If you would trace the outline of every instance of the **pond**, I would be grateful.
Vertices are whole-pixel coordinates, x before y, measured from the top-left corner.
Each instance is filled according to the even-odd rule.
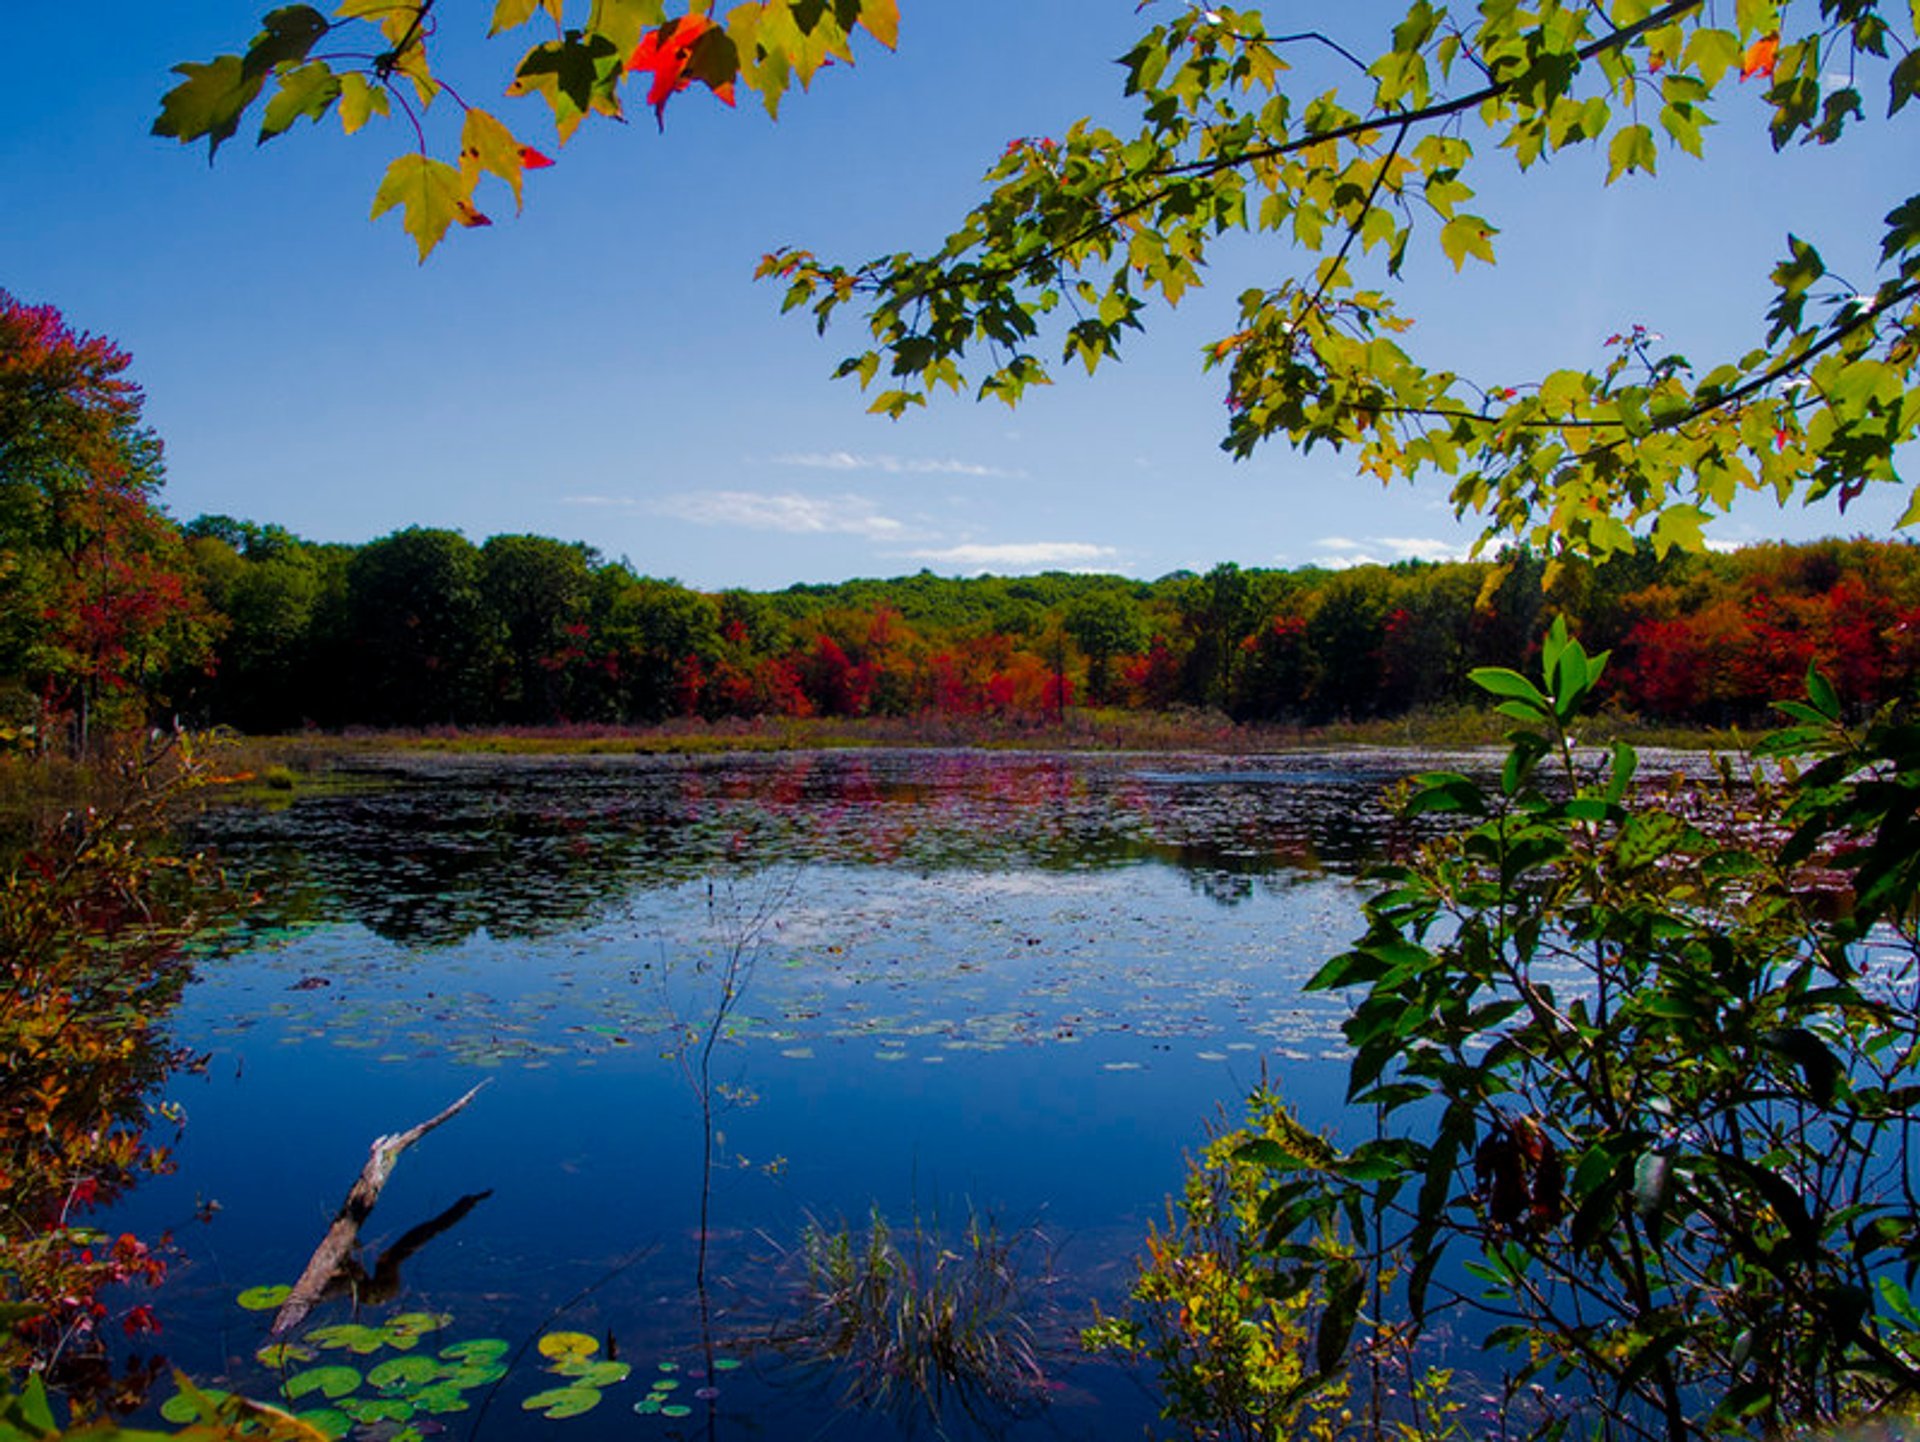
[[[1076,1327],[1123,1300],[1134,1258],[1210,1120],[1231,1116],[1264,1072],[1318,1126],[1339,1123],[1341,1000],[1303,995],[1302,981],[1357,932],[1360,869],[1391,837],[1380,794],[1395,778],[1452,758],[1389,752],[1237,758],[896,751],[711,758],[392,758],[365,787],[302,797],[281,809],[218,806],[198,826],[261,900],[245,932],[205,959],[174,1019],[175,1039],[208,1059],[168,1093],[185,1114],[176,1173],[147,1184],[115,1220],[172,1234],[181,1258],[157,1302],[170,1361],[210,1387],[272,1397],[281,1379],[259,1356],[271,1316],[235,1299],[298,1276],[378,1136],[429,1118],[484,1079],[471,1104],[404,1154],[364,1229],[367,1296],[323,1302],[298,1353],[269,1357],[332,1428],[374,1442],[419,1434],[800,1437],[1139,1435],[1158,1406],[1137,1377],[1075,1353]],[[877,1216],[905,1256],[996,1269],[1025,1313],[1045,1383],[1010,1376],[928,1401],[911,1385],[878,1386],[875,1358],[839,1362],[801,1293],[808,1229],[866,1240]],[[969,1224],[998,1238],[968,1247]]]

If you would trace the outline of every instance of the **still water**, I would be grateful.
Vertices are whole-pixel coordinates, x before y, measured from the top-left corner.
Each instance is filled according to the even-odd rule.
[[[365,1260],[405,1253],[381,1301],[329,1300],[310,1320],[333,1345],[281,1360],[283,1376],[340,1366],[293,1403],[370,1442],[423,1435],[650,1437],[1140,1436],[1158,1407],[1141,1377],[1077,1355],[1072,1338],[1096,1305],[1120,1306],[1141,1240],[1179,1184],[1183,1157],[1265,1072],[1317,1125],[1339,1126],[1341,1001],[1303,995],[1300,983],[1358,930],[1360,869],[1394,838],[1379,796],[1393,780],[1438,759],[1391,752],[1240,759],[886,751],[709,759],[394,759],[365,788],[302,798],[280,810],[223,806],[202,819],[202,835],[264,899],[246,934],[206,960],[175,1019],[176,1039],[209,1059],[170,1091],[186,1115],[175,1174],[143,1187],[123,1221],[172,1231],[183,1258],[158,1301],[169,1359],[208,1385],[272,1397],[277,1372],[257,1359],[271,1314],[238,1306],[238,1293],[297,1277],[377,1136],[423,1121],[484,1078],[474,1103],[403,1156],[364,1232]],[[865,1228],[876,1213],[937,1256],[978,1219],[1006,1237],[1048,1380],[1017,1395],[946,1395],[935,1416],[911,1386],[877,1391],[858,1366],[819,1362],[798,1298],[800,1240],[808,1226]],[[411,1385],[396,1358],[447,1352],[485,1380],[431,1408],[382,1404]],[[578,1385],[580,1367],[612,1359],[584,1412],[559,1421],[521,1404]],[[541,1355],[537,1337],[570,1332],[591,1361]]]

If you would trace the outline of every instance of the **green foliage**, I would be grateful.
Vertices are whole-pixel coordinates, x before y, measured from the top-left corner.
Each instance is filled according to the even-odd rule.
[[[303,118],[318,123],[336,112],[346,135],[400,112],[418,147],[390,162],[375,192],[372,216],[398,208],[423,261],[453,227],[476,228],[492,223],[477,205],[478,186],[489,175],[509,187],[517,210],[524,197],[524,172],[554,163],[520,138],[547,129],[536,114],[511,129],[501,117],[462,98],[483,93],[484,82],[443,80],[436,0],[346,0],[330,16],[302,3],[273,9],[245,51],[177,65],[180,82],[164,96],[152,133],[186,143],[207,140],[210,160],[258,108],[257,144],[276,139]],[[826,64],[853,64],[856,29],[891,49],[897,41],[898,0],[747,0],[716,20],[668,15],[664,0],[593,0],[585,6],[557,0],[497,0],[488,39],[524,28],[540,15],[558,35],[532,43],[494,81],[508,99],[537,96],[561,145],[589,115],[624,119],[624,87],[635,72],[652,74],[647,103],[663,119],[666,101],[696,78],[731,105],[736,83],[760,93],[771,116],[794,81],[805,87]]]
[[[1515,724],[1497,783],[1446,772],[1420,776],[1405,800],[1409,814],[1456,817],[1461,824],[1382,876],[1361,942],[1323,967],[1312,987],[1352,990],[1350,1098],[1379,1112],[1380,1136],[1343,1155],[1319,1143],[1245,1147],[1271,1174],[1265,1248],[1333,1288],[1351,1265],[1311,1250],[1335,1224],[1381,1288],[1398,1275],[1396,1304],[1417,1328],[1442,1307],[1478,1309],[1491,1321],[1490,1346],[1508,1355],[1510,1388],[1538,1379],[1575,1398],[1598,1436],[1613,1428],[1671,1439],[1833,1425],[1864,1412],[1909,1403],[1920,1386],[1920,1336],[1902,1286],[1920,1222],[1898,1162],[1913,1139],[1920,1018],[1912,1003],[1920,940],[1909,924],[1864,938],[1864,921],[1905,915],[1891,903],[1837,923],[1820,881],[1818,843],[1885,825],[1883,766],[1861,769],[1858,748],[1784,801],[1770,786],[1729,776],[1723,795],[1635,787],[1636,756],[1624,745],[1596,765],[1576,753],[1570,729],[1606,667],[1556,624],[1546,640],[1538,680],[1501,667],[1474,676]],[[1797,717],[1837,749],[1838,699],[1819,681]],[[1783,803],[1803,827],[1782,853],[1752,839],[1778,833]]]
[[[1350,1390],[1344,1378],[1316,1365],[1316,1333],[1324,1334],[1328,1351],[1339,1351],[1354,1320],[1356,1269],[1335,1237],[1323,1234],[1305,1245],[1330,1276],[1345,1276],[1336,1307],[1298,1259],[1262,1244],[1269,1218],[1297,1183],[1269,1158],[1326,1155],[1327,1143],[1302,1128],[1273,1092],[1262,1086],[1248,1101],[1246,1125],[1212,1134],[1200,1156],[1189,1163],[1182,1197],[1165,1230],[1150,1232],[1126,1316],[1100,1319],[1082,1334],[1086,1348],[1144,1360],[1156,1368],[1165,1416],[1189,1435],[1246,1440],[1335,1436]]]
[[[1863,86],[1880,91],[1893,125],[1920,84],[1920,41],[1910,7],[1859,0],[1742,5],[1729,15],[1697,1],[1463,6],[1416,0],[1391,32],[1360,42],[1345,12],[1323,32],[1277,34],[1256,10],[1191,5],[1151,28],[1121,62],[1140,121],[1130,132],[1078,120],[1057,139],[1016,140],[987,174],[992,190],[937,250],[841,266],[795,249],[767,255],[760,273],[785,284],[784,308],[807,308],[822,329],[847,306],[864,312],[871,345],[842,361],[839,373],[877,391],[872,410],[896,417],[944,388],[1012,402],[1051,377],[1044,347],[1095,370],[1158,305],[1174,306],[1202,283],[1213,244],[1237,231],[1273,238],[1282,278],[1240,295],[1234,326],[1203,353],[1203,365],[1227,372],[1225,449],[1242,457],[1270,438],[1352,452],[1359,470],[1382,478],[1445,475],[1457,510],[1546,552],[1610,556],[1648,535],[1659,549],[1701,546],[1700,524],[1748,490],[1846,502],[1871,483],[1898,481],[1897,449],[1920,431],[1920,197],[1888,196],[1878,278],[1860,290],[1830,277],[1815,245],[1796,236],[1775,272],[1764,344],[1700,369],[1641,326],[1612,337],[1601,355],[1531,379],[1469,378],[1413,356],[1398,339],[1412,323],[1393,290],[1411,256],[1430,245],[1456,269],[1495,262],[1497,226],[1473,209],[1477,174],[1488,154],[1506,150],[1525,168],[1578,146],[1606,150],[1609,183],[1659,165],[1659,137],[1693,156],[1743,80],[1762,79],[1772,144],[1837,144],[1863,113]],[[1289,77],[1298,53],[1324,44],[1353,64],[1352,83],[1309,95]]]

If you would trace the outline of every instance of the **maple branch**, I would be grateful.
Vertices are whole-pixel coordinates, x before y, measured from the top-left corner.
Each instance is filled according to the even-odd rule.
[[[1145,169],[1124,178],[1126,183],[1181,177],[1205,178],[1265,160],[1281,158],[1315,146],[1395,126],[1407,128],[1471,110],[1514,89],[1526,77],[1524,72],[1506,80],[1496,81],[1466,95],[1407,112],[1379,114],[1275,144],[1202,161]],[[964,283],[975,284],[1011,279],[1046,264],[1058,262],[1072,251],[1159,203],[1166,192],[1157,188],[1133,202],[1114,209],[1070,237],[1013,264],[984,268],[969,275]],[[1648,31],[1659,28],[1703,7],[1705,0],[1674,0],[1641,20],[1594,41],[1575,52],[1575,59],[1582,63],[1622,47]],[[866,282],[876,294],[904,281],[907,273],[895,271]],[[964,282],[950,278],[920,290],[919,295],[954,289]]]
[[[1271,146],[1260,147],[1204,161],[1197,161],[1141,172],[1139,178],[1167,176],[1209,176],[1250,163],[1287,156],[1309,147],[1348,138],[1395,124],[1423,124],[1471,110],[1514,89],[1527,75],[1525,71],[1508,80],[1496,81],[1465,95],[1407,112],[1379,114]],[[1649,31],[1663,26],[1703,7],[1705,0],[1676,0],[1634,24],[1614,31],[1574,52],[1574,58],[1581,64],[1621,47]]]

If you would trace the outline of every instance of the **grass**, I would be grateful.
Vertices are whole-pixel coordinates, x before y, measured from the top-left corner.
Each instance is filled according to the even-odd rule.
[[[777,1350],[804,1363],[834,1366],[844,1378],[846,1403],[926,1417],[937,1425],[950,1404],[980,1425],[1036,1410],[1047,1397],[1045,1329],[1056,1319],[1046,1295],[1053,1281],[1048,1245],[1035,1228],[1003,1233],[992,1221],[972,1212],[960,1237],[946,1238],[918,1218],[902,1235],[875,1209],[863,1233],[847,1224],[832,1228],[810,1221],[791,1260],[798,1274],[798,1320],[776,1331]]]
[[[1159,712],[1074,708],[1064,718],[951,716],[929,713],[910,717],[677,719],[652,725],[572,724],[539,727],[431,728],[230,739],[222,770],[244,773],[248,783],[295,790],[355,759],[394,751],[474,755],[694,755],[873,748],[970,748],[1010,750],[1196,752],[1236,755],[1360,746],[1454,749],[1499,745],[1510,723],[1486,708],[1432,707],[1397,717],[1318,725],[1238,724],[1219,712],[1188,708]],[[1590,719],[1582,739],[1597,745],[1623,739],[1637,745],[1727,749],[1745,744],[1738,732],[1649,724],[1627,715],[1603,714]]]

